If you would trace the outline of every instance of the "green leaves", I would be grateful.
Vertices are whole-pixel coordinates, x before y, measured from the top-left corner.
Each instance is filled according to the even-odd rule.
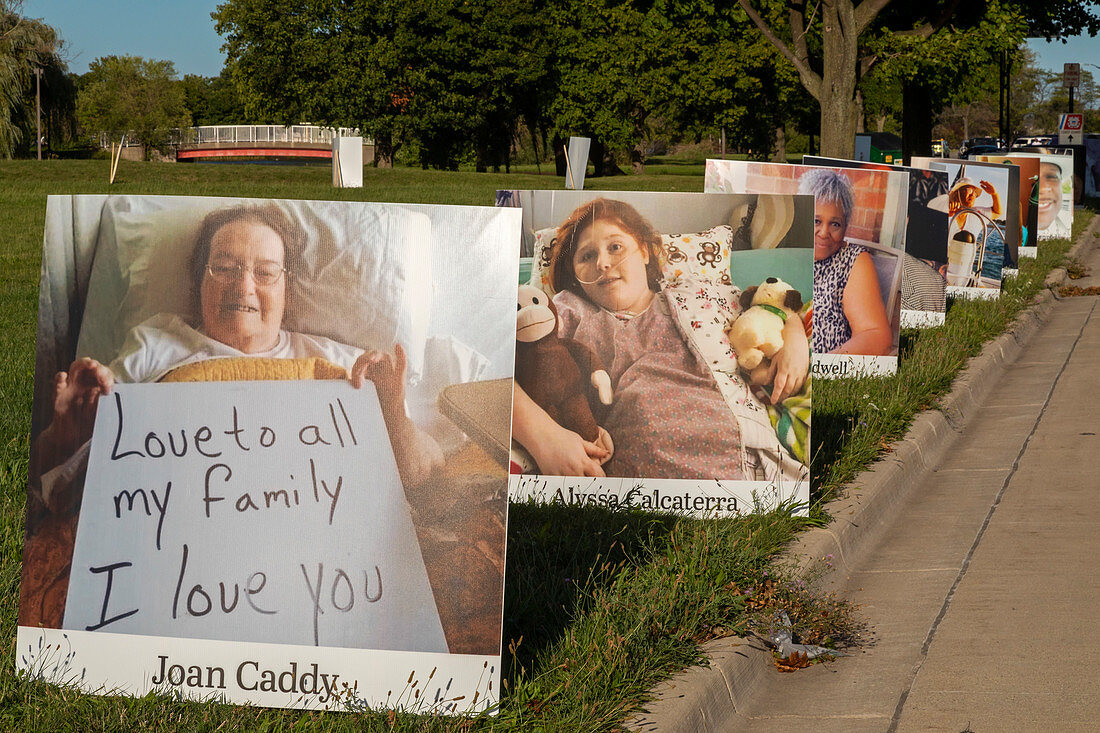
[[[60,40],[53,28],[35,20],[21,17],[6,0],[0,0],[0,158],[11,158],[17,150],[34,144],[36,127],[35,112],[35,67],[43,69],[43,102],[47,113],[51,103],[49,80],[64,76],[65,65],[58,55]]]
[[[130,56],[106,56],[94,60],[83,77],[77,99],[76,112],[79,121],[87,134],[102,132],[116,140],[124,134],[133,132],[145,146],[161,147],[165,144],[169,129],[190,125],[190,116],[185,105],[184,90],[177,81],[173,62]]]

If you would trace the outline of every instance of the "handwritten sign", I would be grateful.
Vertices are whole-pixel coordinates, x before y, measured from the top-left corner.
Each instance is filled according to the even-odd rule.
[[[64,620],[65,629],[157,636],[427,652],[448,651],[376,394],[369,382],[359,391],[342,381],[120,385],[99,403],[79,521]]]

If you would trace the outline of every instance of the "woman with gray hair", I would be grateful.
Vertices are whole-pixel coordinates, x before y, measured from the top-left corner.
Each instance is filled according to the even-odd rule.
[[[846,242],[845,238],[854,207],[852,184],[847,176],[834,169],[818,168],[805,173],[799,181],[798,193],[815,195],[814,240],[814,308],[811,347],[813,352],[870,355],[887,355],[892,347],[893,338],[871,256],[866,248]]]

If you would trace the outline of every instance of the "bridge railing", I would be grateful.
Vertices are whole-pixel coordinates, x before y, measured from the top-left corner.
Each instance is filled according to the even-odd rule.
[[[335,136],[359,136],[359,131],[355,128],[334,128],[311,125],[220,125],[184,128],[173,131],[172,145],[195,145],[224,143],[228,144],[251,143],[275,143],[330,144]]]

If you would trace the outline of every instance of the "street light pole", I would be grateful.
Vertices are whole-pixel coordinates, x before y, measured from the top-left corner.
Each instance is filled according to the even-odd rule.
[[[36,86],[36,128],[37,160],[42,161],[41,141],[42,137],[41,130],[41,103],[40,99],[41,75],[42,68],[35,66]]]

